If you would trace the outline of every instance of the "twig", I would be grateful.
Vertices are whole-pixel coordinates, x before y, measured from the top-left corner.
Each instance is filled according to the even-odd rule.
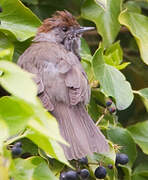
[[[104,112],[100,117],[96,123],[96,125],[97,127],[100,122],[104,117],[107,112],[107,108],[105,108]]]

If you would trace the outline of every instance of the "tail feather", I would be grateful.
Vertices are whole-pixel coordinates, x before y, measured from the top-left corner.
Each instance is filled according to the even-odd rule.
[[[56,118],[59,124],[59,126],[61,134],[64,138],[70,145],[70,147],[63,145],[62,146],[64,150],[65,155],[68,160],[77,159],[81,159],[81,158],[86,156],[87,155],[92,155],[94,151],[100,153],[104,152],[109,151],[109,147],[107,142],[104,136],[99,129],[94,123],[88,114],[84,106],[85,105],[80,104],[75,106],[69,106],[65,104],[61,103],[58,103],[55,108],[53,114]]]

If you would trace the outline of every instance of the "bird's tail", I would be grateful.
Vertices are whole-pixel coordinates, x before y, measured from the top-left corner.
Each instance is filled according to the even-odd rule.
[[[77,159],[81,159],[81,158],[86,156],[87,155],[92,155],[94,151],[100,153],[109,151],[109,147],[107,141],[104,136],[99,129],[94,123],[93,121],[88,114],[84,106],[85,105],[80,104],[75,106],[69,106],[65,104],[61,103],[58,103],[55,108],[53,114],[56,118],[59,124],[59,126],[61,134],[64,138],[70,145],[70,147],[63,145],[62,146],[64,150],[65,155],[68,160]]]

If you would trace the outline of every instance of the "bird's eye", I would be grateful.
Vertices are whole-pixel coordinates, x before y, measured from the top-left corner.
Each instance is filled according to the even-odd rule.
[[[68,27],[64,26],[63,25],[62,29],[65,33],[68,29]]]

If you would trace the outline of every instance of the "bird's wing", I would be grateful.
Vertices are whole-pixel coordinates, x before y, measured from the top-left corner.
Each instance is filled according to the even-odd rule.
[[[67,73],[65,79],[65,83],[69,90],[69,94],[70,102],[71,105],[75,105],[79,103],[80,102],[88,103],[90,94],[90,89],[88,85],[88,82],[86,78],[79,67],[77,66],[79,65],[73,65],[69,71]]]
[[[43,63],[38,62],[38,54],[39,50],[37,46],[35,47],[30,46],[19,58],[17,64],[23,69],[35,75],[33,78],[34,82],[36,83],[38,88],[38,92],[37,93],[42,102],[44,107],[50,111],[53,111],[54,107],[50,100],[50,99],[46,91],[45,92],[45,87],[42,78],[42,69],[43,71],[44,67],[47,67],[47,65],[46,61],[41,62]]]
[[[55,44],[47,43],[49,44],[43,43],[39,43],[39,45],[34,45],[25,51],[23,55],[19,59],[18,64],[24,69],[36,75],[34,80],[38,86],[38,93],[41,100],[45,108],[47,108],[50,112],[54,109],[53,105],[55,101],[61,101],[72,105],[76,105],[80,102],[88,102],[90,94],[90,90],[86,76],[84,71],[79,61],[76,56],[72,53],[67,51],[63,48]],[[36,54],[33,54],[35,50]]]

